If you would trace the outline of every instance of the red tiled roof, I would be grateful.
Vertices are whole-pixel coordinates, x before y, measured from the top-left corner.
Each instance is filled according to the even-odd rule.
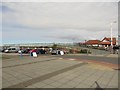
[[[102,45],[106,44],[109,45],[111,44],[111,38],[107,38],[105,37],[101,42]],[[116,45],[116,38],[112,38],[113,45]],[[106,42],[102,42],[105,40],[106,40]]]
[[[109,38],[105,37],[102,41],[98,40],[89,40],[86,42],[85,43],[85,44],[92,45],[93,44],[106,45],[106,44],[109,45],[111,44],[111,38]],[[112,38],[113,45],[116,45],[116,38]],[[102,42],[105,40],[106,40],[106,42]]]
[[[100,42],[100,40],[89,40],[84,44],[91,44],[89,45],[95,44],[99,44]]]

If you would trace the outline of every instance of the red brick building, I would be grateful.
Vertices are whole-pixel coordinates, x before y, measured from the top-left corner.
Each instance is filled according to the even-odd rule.
[[[106,37],[102,40],[100,45],[104,46],[105,47],[109,47],[111,44],[111,38],[108,38]],[[112,38],[112,44],[115,45],[116,45],[116,38]]]
[[[99,45],[101,41],[99,40],[87,40],[89,41],[85,42],[86,45],[91,46],[99,46]]]
[[[84,43],[88,46],[95,46],[108,47],[111,45],[111,38],[110,38],[104,37],[106,38],[102,38],[104,39],[100,41],[101,40],[89,40]],[[116,41],[117,43],[116,38],[112,38],[112,41],[113,45],[116,45]]]

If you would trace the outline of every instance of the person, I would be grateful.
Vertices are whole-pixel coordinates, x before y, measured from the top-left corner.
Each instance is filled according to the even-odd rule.
[[[60,54],[60,55],[64,55],[64,53],[61,49]]]
[[[118,54],[119,49],[119,45],[118,47],[117,45],[113,47],[113,54]]]
[[[30,49],[30,56],[33,56],[33,52],[37,52],[37,50],[36,49],[32,49],[31,51]]]
[[[20,55],[21,58],[22,56],[22,50],[21,48],[18,52]]]
[[[37,49],[36,48],[31,51],[32,52],[32,56],[35,57],[37,57]]]
[[[113,50],[113,54],[115,54],[116,48],[114,45]]]
[[[53,49],[51,48],[49,48],[49,52],[51,53]]]
[[[34,56],[32,54],[32,50],[29,51],[30,55],[30,56]]]

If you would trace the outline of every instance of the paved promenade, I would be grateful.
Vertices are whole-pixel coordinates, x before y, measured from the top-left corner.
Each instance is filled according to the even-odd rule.
[[[98,64],[83,62],[82,61],[70,60],[63,59],[61,55],[61,57],[47,56],[40,56],[36,58],[34,58],[29,56],[26,56],[22,57],[17,57],[9,59],[6,59],[1,62],[3,63],[2,70],[2,84],[3,88],[98,88],[96,87],[103,88],[118,88],[118,70],[114,70],[111,68],[106,66],[102,66]]]

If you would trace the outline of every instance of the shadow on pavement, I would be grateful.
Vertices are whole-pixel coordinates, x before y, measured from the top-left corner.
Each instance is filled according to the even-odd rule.
[[[95,83],[97,86],[95,89],[96,90],[104,90],[104,89],[100,87],[100,86],[97,82],[96,80]]]

